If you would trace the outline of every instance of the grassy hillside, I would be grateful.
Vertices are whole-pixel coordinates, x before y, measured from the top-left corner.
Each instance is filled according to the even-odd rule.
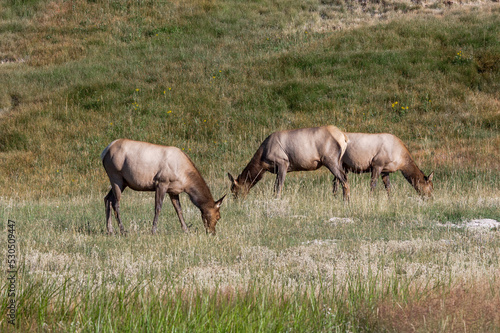
[[[458,168],[479,173],[498,171],[500,166],[499,106],[500,30],[498,5],[487,3],[482,7],[467,5],[447,7],[438,3],[389,2],[361,4],[339,1],[238,2],[234,1],[26,1],[2,1],[0,15],[0,82],[0,187],[4,197],[36,198],[105,190],[107,182],[98,157],[103,148],[114,139],[123,137],[183,147],[206,176],[223,183],[226,171],[238,172],[268,133],[280,129],[327,124],[334,124],[347,131],[391,132],[404,139],[424,170],[437,169],[438,179]]]

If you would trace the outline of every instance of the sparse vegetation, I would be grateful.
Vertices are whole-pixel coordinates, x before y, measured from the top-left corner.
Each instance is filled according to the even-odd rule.
[[[499,234],[495,229],[482,232],[444,227],[480,217],[500,220],[500,104],[500,8],[496,2],[452,2],[307,0],[241,2],[228,0],[146,1],[119,1],[7,0],[0,2],[0,226],[5,231],[8,218],[17,221],[18,261],[16,329],[0,317],[0,331],[168,331],[415,331],[468,332],[499,331]],[[404,141],[425,173],[435,170],[435,199],[423,202],[400,175],[393,176],[394,196],[388,200],[382,188],[370,196],[368,175],[350,176],[352,202],[347,205],[332,195],[329,171],[288,174],[282,200],[270,200],[273,179],[268,175],[243,202],[230,199],[222,205],[217,237],[205,236],[197,211],[185,197],[181,198],[187,224],[193,223],[191,235],[182,235],[173,208],[166,204],[160,216],[159,235],[150,236],[153,194],[125,191],[121,207],[128,237],[105,236],[103,197],[109,184],[98,155],[114,138],[123,137],[180,147],[193,158],[216,198],[228,191],[227,172],[239,173],[266,135],[277,130],[331,124],[349,132],[392,132]],[[0,311],[5,314],[8,300],[6,274],[2,266],[0,277]]]

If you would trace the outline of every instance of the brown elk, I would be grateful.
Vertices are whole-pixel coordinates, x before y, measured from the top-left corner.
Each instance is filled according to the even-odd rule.
[[[345,151],[347,144],[347,139],[341,131],[335,126],[325,126],[313,128],[306,128],[274,132],[265,139],[246,167],[236,179],[228,172],[228,176],[231,182],[231,192],[236,196],[246,196],[251,188],[261,179],[266,171],[277,174],[274,189],[276,196],[280,197],[285,177],[287,172],[298,171],[309,171],[316,170],[322,166],[327,167],[330,171],[342,184],[345,198],[349,197],[349,189],[346,182],[346,177],[341,165],[341,158]]]
[[[415,189],[419,194],[425,197],[431,197],[433,189],[433,171],[427,176],[419,169],[405,145],[399,138],[391,134],[383,133],[376,134],[358,133],[345,133],[348,138],[347,148],[342,158],[342,164],[347,176],[347,172],[362,173],[371,172],[371,180],[370,184],[372,192],[377,185],[377,179],[381,174],[384,185],[389,196],[390,193],[390,185],[389,174],[400,170],[405,178]],[[336,191],[338,182],[334,179],[334,194]]]
[[[219,209],[225,196],[215,202],[205,181],[189,157],[178,148],[158,145],[125,139],[118,139],[109,144],[101,154],[101,159],[111,184],[111,189],[104,199],[106,211],[107,230],[109,234],[113,233],[111,213],[111,207],[114,211],[122,235],[125,231],[120,216],[119,205],[122,193],[127,186],[136,191],[155,191],[155,213],[153,221],[152,234],[156,233],[158,218],[165,195],[168,194],[179,218],[182,228],[186,233],[188,229],[184,220],[179,199],[179,193],[186,192],[194,205],[200,209],[204,225],[207,233],[215,234],[215,226],[220,217]]]

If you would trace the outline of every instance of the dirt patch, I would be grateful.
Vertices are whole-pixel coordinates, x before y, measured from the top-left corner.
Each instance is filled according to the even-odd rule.
[[[451,228],[464,229],[472,230],[477,231],[481,231],[500,230],[500,222],[493,219],[473,219],[475,220],[465,221],[461,224],[456,224],[449,222],[442,224],[438,224],[439,226]]]
[[[329,219],[328,222],[334,224],[334,225],[347,224],[354,223],[354,220],[350,218],[333,217]]]

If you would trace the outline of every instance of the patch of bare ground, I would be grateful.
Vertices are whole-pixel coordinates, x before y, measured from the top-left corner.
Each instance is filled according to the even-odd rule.
[[[313,20],[300,27],[289,27],[291,31],[303,30],[307,31],[322,32],[354,28],[365,25],[377,24],[378,22],[399,19],[410,16],[423,15],[441,16],[447,12],[456,10],[465,11],[475,10],[479,7],[486,8],[491,8],[498,5],[498,1],[467,1],[439,0],[435,1],[431,0],[427,1],[415,0],[384,1],[374,0],[359,0],[355,1],[345,0],[321,0],[318,9],[314,12]]]
[[[443,224],[437,224],[440,226],[450,228],[467,229],[473,231],[482,232],[486,232],[492,230],[496,230],[500,229],[500,222],[493,219],[474,219],[469,221],[466,221],[460,224],[447,223]]]

